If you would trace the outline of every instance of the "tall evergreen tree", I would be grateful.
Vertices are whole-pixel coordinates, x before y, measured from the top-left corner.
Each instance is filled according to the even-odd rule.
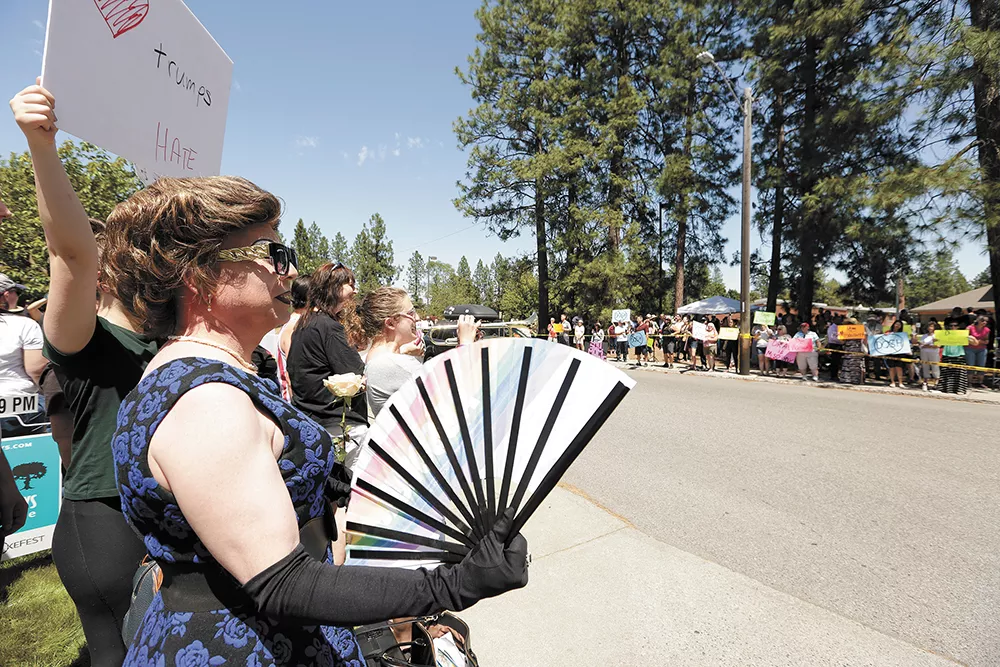
[[[538,312],[548,312],[548,243],[547,210],[551,170],[545,159],[550,144],[553,121],[547,98],[554,15],[558,0],[485,0],[476,14],[480,24],[479,45],[468,61],[468,69],[457,73],[478,104],[466,117],[457,120],[454,127],[460,146],[470,150],[465,181],[458,183],[460,194],[454,203],[463,213],[483,222],[502,239],[514,237],[526,229],[534,232],[539,279]]]
[[[349,261],[349,250],[347,240],[339,230],[334,237],[330,244],[330,254],[329,252],[330,261],[347,264]]]
[[[423,296],[426,292],[427,285],[425,280],[426,270],[424,259],[418,251],[414,251],[408,261],[406,277],[406,281],[407,289],[413,299],[423,301]]]
[[[485,305],[491,305],[492,297],[491,275],[489,269],[480,258],[472,275],[472,282],[477,303]]]
[[[923,19],[920,49],[915,51],[919,90],[927,94],[928,106],[921,128],[927,136],[945,138],[954,151],[936,166],[936,194],[950,195],[950,202],[938,219],[963,221],[984,238],[989,259],[990,281],[994,288],[994,306],[1000,313],[1000,0],[913,0]]]
[[[398,274],[398,270],[394,263],[393,242],[387,238],[385,222],[379,214],[374,213],[355,238],[351,251],[352,267],[355,274],[358,292],[363,296],[379,286],[391,285]]]

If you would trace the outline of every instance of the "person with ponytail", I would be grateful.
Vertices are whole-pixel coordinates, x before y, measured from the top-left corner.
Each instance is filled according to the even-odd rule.
[[[411,299],[405,290],[393,287],[380,287],[366,296],[360,309],[363,330],[371,340],[366,367],[368,408],[373,418],[377,416],[388,399],[406,382],[420,371],[424,353],[423,340],[416,327],[418,317]],[[475,342],[478,325],[472,316],[464,315],[458,319],[458,345]]]

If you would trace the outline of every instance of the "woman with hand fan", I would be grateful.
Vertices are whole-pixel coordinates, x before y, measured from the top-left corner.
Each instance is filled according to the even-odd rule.
[[[366,369],[368,406],[372,416],[377,416],[385,403],[393,393],[420,371],[424,353],[423,340],[416,327],[418,317],[411,299],[405,290],[393,287],[381,287],[368,294],[361,305],[360,312],[364,332],[372,341],[367,357]],[[459,345],[470,344],[475,341],[479,326],[472,316],[462,315],[458,319],[457,333]]]
[[[331,537],[326,481],[337,467],[331,435],[305,414],[283,400],[275,385],[258,378],[249,356],[263,335],[289,318],[289,284],[297,276],[295,252],[278,240],[279,200],[243,178],[214,177],[186,179],[161,179],[117,207],[108,222],[106,255],[117,292],[150,337],[170,340],[150,362],[139,386],[123,399],[112,444],[118,490],[125,515],[163,572],[162,586],[143,616],[123,667],[154,664],[217,665],[303,664],[332,667],[362,664],[358,643],[349,627],[393,617],[420,616],[463,607],[527,584],[526,541],[512,530],[512,513],[501,516],[454,567],[418,570],[333,566],[329,546]]]

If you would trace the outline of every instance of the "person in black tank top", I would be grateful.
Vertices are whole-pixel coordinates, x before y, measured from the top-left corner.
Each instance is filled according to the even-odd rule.
[[[57,153],[52,96],[37,84],[17,94],[11,104],[15,119],[27,138],[35,174],[39,212],[49,252],[50,288],[44,325],[43,353],[52,364],[74,419],[70,460],[64,460],[63,501],[53,538],[53,562],[79,613],[93,667],[118,667],[126,657],[121,625],[131,599],[132,578],[146,550],[124,519],[116,486],[110,444],[121,399],[134,388],[156,350],[155,341],[139,334],[133,319],[110,290],[98,252],[103,223],[89,220],[71,185]]]

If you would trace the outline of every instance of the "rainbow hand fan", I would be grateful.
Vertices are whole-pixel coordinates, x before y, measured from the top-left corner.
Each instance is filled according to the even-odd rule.
[[[516,513],[509,539],[516,535],[636,382],[602,360],[568,346],[530,339],[494,339],[458,348],[435,358],[390,398],[370,428],[355,465],[351,499],[347,515],[348,564],[415,568],[458,562],[490,530],[496,518],[511,506]]]

